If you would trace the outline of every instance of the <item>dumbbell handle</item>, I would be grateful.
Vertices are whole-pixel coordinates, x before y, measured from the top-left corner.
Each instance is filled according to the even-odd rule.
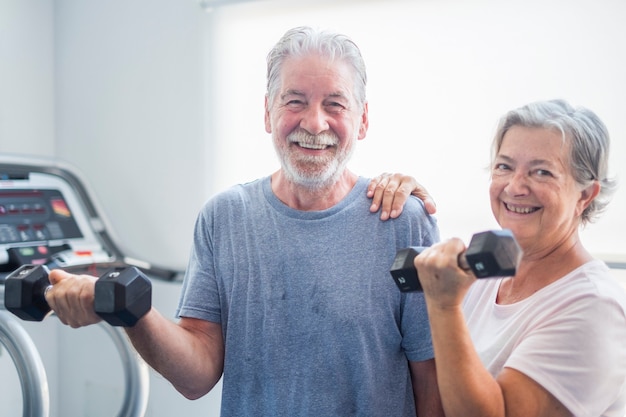
[[[461,269],[472,272],[477,278],[504,276],[514,276],[522,252],[510,230],[503,230],[482,232],[474,235],[466,250],[458,256],[457,263]],[[423,247],[411,247],[399,250],[391,267],[390,272],[399,289],[403,292],[422,291],[414,264],[414,258],[427,248]]]
[[[459,268],[465,271],[472,271],[472,268],[466,256],[466,251],[462,251],[458,256],[457,260],[457,264]],[[429,248],[427,247],[410,247],[415,250],[416,254],[415,256],[416,256],[420,254],[425,250]]]
[[[421,253],[429,247],[419,246],[411,246],[398,251],[393,264],[390,270],[392,277],[401,291],[406,292],[423,291],[421,284],[418,277],[417,271],[413,263],[415,258]],[[465,256],[465,252],[459,254],[457,262],[460,268],[464,270],[471,270],[468,262]]]
[[[463,270],[467,271],[471,271],[472,269],[465,255],[467,251],[463,251],[458,257],[457,259],[457,263],[459,267]]]

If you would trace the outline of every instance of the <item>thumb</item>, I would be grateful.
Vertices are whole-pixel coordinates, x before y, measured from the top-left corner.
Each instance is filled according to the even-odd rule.
[[[51,285],[54,285],[58,284],[64,280],[69,278],[70,274],[63,270],[59,269],[54,269],[52,270],[51,270],[48,276]]]

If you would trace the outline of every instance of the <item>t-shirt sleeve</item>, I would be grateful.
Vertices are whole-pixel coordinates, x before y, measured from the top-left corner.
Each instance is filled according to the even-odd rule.
[[[176,313],[176,317],[188,317],[201,319],[214,322],[221,323],[220,300],[217,282],[215,278],[215,271],[212,240],[211,236],[213,213],[213,202],[208,202],[198,216],[194,227],[193,242],[183,284],[181,290],[181,295]]]
[[[408,359],[412,361],[422,361],[434,358],[434,353],[430,328],[424,295],[421,291],[403,294],[401,330],[403,334],[402,346]],[[422,201],[412,196],[407,202],[407,210],[413,223],[411,227],[411,246],[430,246],[439,241],[439,229],[435,218],[427,214]]]

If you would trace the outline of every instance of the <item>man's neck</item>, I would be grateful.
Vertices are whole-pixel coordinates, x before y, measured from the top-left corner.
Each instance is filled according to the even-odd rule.
[[[304,211],[317,211],[327,209],[339,203],[352,189],[357,182],[358,176],[347,169],[334,184],[325,187],[317,188],[312,188],[291,182],[285,176],[281,169],[272,175],[271,180],[271,184],[272,190],[278,199],[291,208]]]

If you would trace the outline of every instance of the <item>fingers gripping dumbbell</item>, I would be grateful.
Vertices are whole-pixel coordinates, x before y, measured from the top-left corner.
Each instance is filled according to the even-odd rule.
[[[473,236],[465,252],[459,255],[458,264],[462,269],[471,270],[477,278],[511,276],[515,275],[516,270],[522,251],[510,230],[498,230],[478,233]],[[426,248],[422,247],[410,247],[398,251],[391,267],[390,272],[399,289],[403,292],[422,291],[422,289],[414,263],[414,258]]]
[[[151,309],[151,282],[140,270],[134,267],[126,268],[114,268],[105,272],[95,283],[95,291],[94,310],[102,319],[114,326],[132,327],[144,315]],[[6,278],[5,285],[5,308],[24,320],[33,321],[42,321],[51,310],[45,298],[46,291],[51,286],[48,276],[49,271],[47,267],[40,265],[24,265]]]

